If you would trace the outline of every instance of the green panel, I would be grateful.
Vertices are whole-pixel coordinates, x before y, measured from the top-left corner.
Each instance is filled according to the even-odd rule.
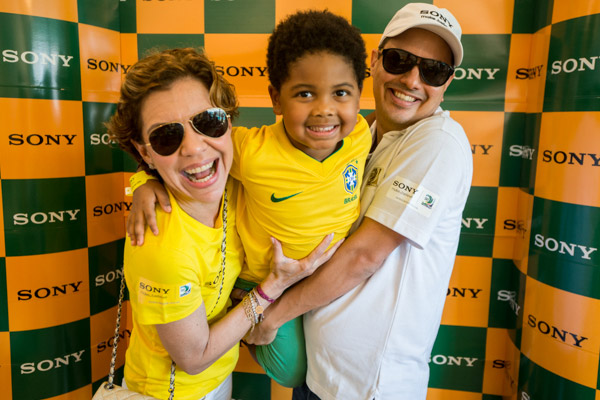
[[[528,359],[525,355],[521,355],[519,374],[518,394],[517,399],[570,400],[595,400],[595,390],[566,379],[549,371],[544,369]]]
[[[88,252],[89,262],[90,311],[92,315],[99,313],[115,306],[118,302],[119,293],[123,264],[123,260],[124,238],[117,241],[89,248]]]
[[[142,58],[154,52],[172,48],[186,47],[203,48],[204,44],[204,34],[137,34],[138,46],[138,58]]]
[[[232,400],[246,400],[269,399],[271,398],[271,382],[269,377],[264,374],[233,372],[233,385]]]
[[[598,58],[600,51],[600,43],[597,39],[600,35],[600,13],[561,22],[553,25],[551,34],[543,111],[600,111],[600,77],[598,73],[600,69],[600,62]]]
[[[79,40],[77,23],[56,20],[52,19],[4,13],[0,13],[0,47],[2,51],[2,56],[0,64],[0,97],[47,99],[74,100],[81,100],[81,94]]]
[[[222,1],[208,0],[204,2],[205,12],[205,33],[271,33],[275,26],[275,0],[248,0]]]
[[[478,256],[491,257],[493,252],[493,246],[495,225],[498,187],[472,187],[463,212],[461,234],[458,249],[458,255]]]
[[[265,125],[270,125],[276,123],[276,117],[272,109],[273,108],[248,107],[244,107],[239,109],[240,113],[238,118],[234,122],[234,126],[253,127],[259,127]]]
[[[80,177],[70,178],[27,180],[2,180],[3,211],[4,219],[6,250],[6,256],[18,256],[40,254],[85,248],[87,243],[86,203],[85,178]]]
[[[522,311],[524,303],[524,285],[525,277],[514,264],[512,260],[494,259],[492,263],[491,298],[490,297],[489,319],[488,326],[496,328],[516,329],[518,321],[523,315]]]
[[[483,394],[482,396],[482,400],[503,400],[503,397],[498,395]]]
[[[535,197],[534,201],[529,252],[528,275],[551,286],[574,293],[600,300],[600,230],[600,208],[590,207],[547,200]]]
[[[465,327],[442,325],[439,330],[436,341],[433,347],[429,363],[430,371],[429,387],[435,388],[476,392],[481,392],[482,388],[485,359],[486,339],[486,328]]]
[[[8,331],[9,327],[8,322],[8,311],[7,290],[6,267],[5,257],[0,257],[0,331]]]
[[[77,0],[78,18],[78,22],[112,30],[119,31],[120,27],[119,18],[119,2],[112,0],[96,0],[92,1],[86,0]]]
[[[540,127],[541,127],[541,114],[511,113],[505,113],[503,140],[503,148],[501,161],[500,178],[500,186],[515,187],[520,187],[532,195],[535,182],[535,174],[537,162]]]
[[[13,399],[28,400],[47,398],[75,390],[89,384],[91,379],[90,328],[89,319],[85,318],[79,321],[51,328],[10,333],[12,384]]]
[[[120,25],[120,33],[137,33],[136,12],[136,0],[120,0],[119,3]]]
[[[408,0],[381,0],[377,1],[369,0],[352,0],[352,24],[361,30],[362,34],[381,34],[384,30],[388,23],[398,10],[412,1]],[[433,4],[433,1],[421,1],[422,3]]]
[[[510,49],[510,35],[498,34],[489,34],[487,35],[463,35],[462,40],[464,51],[464,59],[460,67],[456,69],[454,77],[444,96],[443,108],[451,110],[486,111],[504,111],[506,82]],[[480,51],[483,49],[494,49],[494,51]]]
[[[526,34],[535,32],[551,24],[552,13],[554,0],[515,0],[514,4],[513,19],[512,33]]]
[[[83,102],[83,117],[85,144],[85,157],[86,175],[102,174],[123,171],[124,158],[132,157],[120,149],[117,144],[109,141],[107,130],[104,124],[111,116],[114,112],[116,108],[116,104],[108,103],[95,103]]]

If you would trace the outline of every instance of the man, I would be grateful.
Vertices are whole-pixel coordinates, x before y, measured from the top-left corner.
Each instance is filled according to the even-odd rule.
[[[439,107],[445,92],[453,78],[451,65],[459,66],[463,56],[460,25],[448,10],[421,3],[411,3],[399,10],[386,27],[377,50],[373,50],[371,60],[376,111],[372,129],[376,146],[367,164],[361,197],[361,214],[354,226],[353,231],[330,261],[311,276],[291,289],[266,312],[265,319],[248,340],[260,344],[270,341],[279,326],[293,317],[306,313],[304,317],[308,362],[307,385],[294,391],[294,399],[353,400],[378,399],[425,399],[429,375],[428,361],[439,327],[446,293],[458,245],[462,214],[471,184],[472,172],[472,156],[469,143],[461,126]]]

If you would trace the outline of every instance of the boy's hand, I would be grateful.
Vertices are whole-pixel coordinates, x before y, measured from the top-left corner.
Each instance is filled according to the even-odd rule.
[[[248,332],[244,338],[244,340],[247,344],[256,345],[266,345],[271,343],[275,338],[279,329],[272,329],[266,325],[264,321],[255,326],[254,330]]]
[[[144,241],[144,234],[147,223],[154,235],[159,235],[156,220],[155,206],[157,201],[165,212],[171,212],[171,207],[169,197],[167,192],[163,185],[157,180],[149,180],[134,191],[131,209],[127,219],[126,226],[127,233],[133,246],[142,245]]]

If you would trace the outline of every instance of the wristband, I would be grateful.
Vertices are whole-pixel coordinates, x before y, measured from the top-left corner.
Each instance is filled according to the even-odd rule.
[[[153,179],[157,179],[154,176],[150,175],[143,171],[139,171],[130,177],[129,181],[131,189],[131,193],[132,193],[138,188],[144,184],[149,180]]]
[[[256,290],[260,297],[270,303],[274,303],[275,301],[275,299],[273,299],[266,295],[259,284],[259,285],[256,286]]]

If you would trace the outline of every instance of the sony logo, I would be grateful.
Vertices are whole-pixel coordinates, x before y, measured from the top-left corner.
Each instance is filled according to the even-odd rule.
[[[453,356],[448,356],[439,354],[434,356],[430,356],[429,363],[433,363],[437,365],[445,365],[452,366],[454,365],[459,366],[463,366],[464,361],[464,366],[469,367],[473,367],[478,358],[463,357],[461,356],[457,357]]]
[[[416,194],[416,192],[419,190],[415,187],[412,187],[402,182],[396,180],[393,182],[393,186],[397,187],[401,190],[405,191],[409,193]]]
[[[9,145],[22,145],[26,143],[34,146],[45,145],[58,145],[62,144],[69,145],[73,145],[73,139],[78,135],[73,135],[61,134],[51,135],[47,134],[45,135],[33,134],[29,135],[17,134],[9,134]]]
[[[124,205],[126,211],[129,211],[132,204],[132,202],[124,202],[122,201],[117,203],[112,203],[102,206],[95,206],[93,209],[93,216],[98,216],[107,215],[111,214],[115,212],[122,211]]]
[[[523,391],[521,394],[521,399],[519,400],[530,400],[531,398],[529,394],[527,392]]]
[[[43,65],[51,65],[65,67],[70,67],[70,62],[74,56],[70,56],[53,53],[49,54],[40,52],[29,51],[25,51],[19,54],[18,50],[6,49],[2,51],[2,62],[15,63],[21,61],[27,64],[36,64],[40,63]]]
[[[515,230],[520,233],[521,233],[522,238],[524,238],[527,231],[527,227],[526,226],[525,221],[522,220],[506,219],[503,224],[503,229],[506,230],[510,231]]]
[[[530,68],[521,68],[517,69],[515,78],[518,80],[533,79],[537,77],[541,77],[542,70],[543,68],[543,64]]]
[[[479,229],[484,229],[484,224],[489,220],[486,218],[472,218],[468,217],[470,218],[462,218],[462,226],[468,229],[472,228],[471,227],[471,223],[475,221],[476,227],[474,228]]]
[[[93,58],[87,59],[87,69],[94,70],[100,70],[106,72],[106,71],[111,72],[117,72],[121,69],[123,73],[127,73],[132,65],[124,65],[117,62],[108,61],[104,60],[97,60]]]
[[[563,72],[566,73],[572,73],[576,71],[595,70],[596,62],[598,56],[586,58],[582,57],[578,59],[572,58],[563,61],[559,60],[552,62],[551,74],[555,75]]]
[[[533,328],[537,328],[539,332],[545,335],[549,335],[553,338],[564,343],[571,344],[577,347],[582,347],[581,343],[589,338],[584,337],[549,324],[547,322],[540,320],[538,321],[535,315],[529,314],[527,324]]]
[[[480,148],[482,151],[482,155],[489,155],[488,150],[494,145],[487,145],[473,144],[475,145],[471,145],[472,149],[472,154],[474,154],[478,153],[477,149]]]
[[[105,274],[102,274],[95,277],[95,287],[103,286],[104,284],[112,282],[117,279],[119,279],[123,276],[123,272],[121,268],[118,269],[110,271]]]
[[[62,357],[58,357],[53,359],[49,359],[40,361],[37,364],[33,362],[25,363],[20,365],[21,374],[30,374],[39,371],[45,372],[54,369],[59,368],[64,365],[68,366],[72,359],[74,364],[81,361],[81,357],[85,350],[81,350],[80,352],[68,354]]]
[[[571,165],[575,164],[584,165],[586,160],[591,157],[591,166],[600,166],[600,158],[597,154],[591,153],[579,153],[559,151],[554,152],[554,153],[550,150],[544,150],[543,153],[542,161],[548,163],[553,161],[558,164],[564,164],[565,162]]]
[[[90,135],[91,145],[97,145],[101,144],[108,145],[116,144],[116,142],[115,141],[110,139],[110,135],[107,133],[102,134],[94,133]]]
[[[506,368],[508,369],[511,365],[512,364],[511,361],[507,360],[503,360],[497,359],[498,360],[493,360],[492,364],[492,368],[501,369]]]
[[[477,69],[469,68],[466,69],[462,68],[456,68],[454,74],[454,80],[460,80],[464,79],[471,80],[475,79],[478,80],[484,79],[491,80],[495,80],[494,75],[501,69],[497,68],[475,68]],[[485,71],[485,75],[483,74]]]
[[[63,222],[65,219],[65,213],[69,216],[69,220],[73,221],[77,219],[76,215],[80,212],[80,208],[75,210],[68,210],[53,212],[52,211],[47,213],[41,212],[37,212],[30,215],[26,213],[18,213],[13,215],[13,225],[26,225],[30,222],[34,224],[38,225],[46,223],[53,223],[58,221]]]
[[[266,76],[267,67],[255,66],[225,66],[215,66],[216,72],[222,75],[230,76],[234,77],[239,76],[258,76],[262,77]]]
[[[22,289],[17,292],[18,297],[18,301],[25,301],[30,300],[34,297],[40,299],[44,299],[50,296],[66,295],[68,291],[74,293],[79,291],[79,286],[84,281],[79,281],[72,283],[64,284],[59,286],[45,287],[38,288],[34,291],[31,289]]]
[[[154,293],[163,294],[167,295],[170,290],[171,289],[167,289],[156,287],[151,286],[151,285],[140,282],[139,285],[140,289],[141,289],[147,292]]]
[[[449,27],[453,27],[453,26],[447,18],[438,12],[437,11],[427,10],[421,10],[420,13],[422,17],[427,18],[433,19],[437,19],[440,21],[437,21],[441,23],[444,25]],[[436,18],[431,18],[428,16],[432,16]]]
[[[110,338],[101,342],[96,346],[97,348],[97,353],[100,353],[104,351],[108,348],[112,348],[114,344],[114,340],[115,340],[114,336],[111,336]],[[120,339],[125,339],[127,337],[131,337],[131,331],[128,329],[126,329],[119,333],[119,338],[121,338],[116,342],[120,342]]]
[[[591,260],[590,255],[598,250],[596,248],[584,246],[577,244],[564,242],[550,237],[545,238],[542,234],[536,234],[534,237],[534,245],[537,247],[544,248],[552,252],[557,252],[561,254],[569,254],[570,256],[574,256],[578,255],[581,259]],[[581,253],[581,255],[577,254]]]
[[[499,301],[504,301],[508,302],[511,308],[515,313],[518,316],[519,311],[521,307],[516,300],[516,291],[503,290],[499,290],[498,292],[497,299]]]
[[[464,298],[467,296],[467,292],[471,292],[470,293],[469,297],[474,299],[478,297],[477,296],[482,290],[483,289],[463,288],[458,288],[454,287],[452,288],[448,288],[447,293],[447,298],[448,296],[455,297],[460,297]]]
[[[526,159],[533,160],[533,155],[535,151],[535,149],[530,147],[526,145],[518,145],[514,144],[516,145],[511,145],[509,148],[509,156],[513,157],[517,157]]]

